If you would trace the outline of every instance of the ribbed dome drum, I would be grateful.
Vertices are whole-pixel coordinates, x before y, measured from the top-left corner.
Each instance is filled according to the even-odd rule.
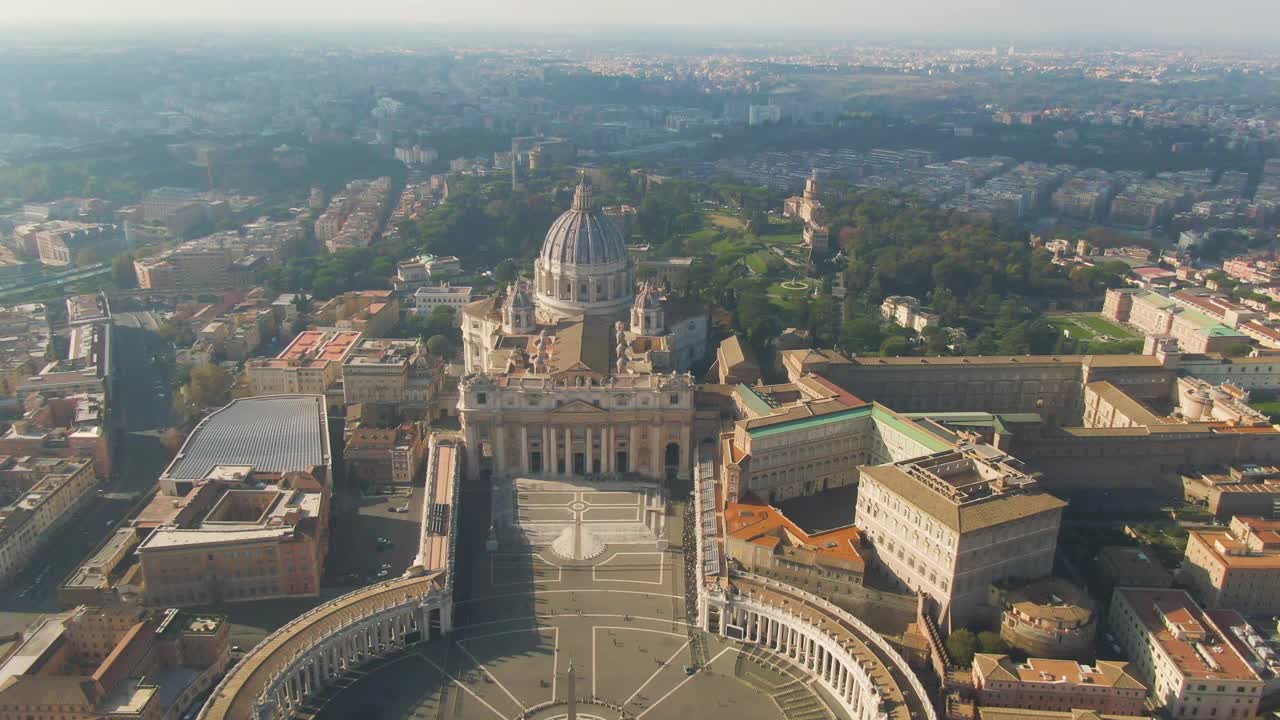
[[[561,215],[551,226],[545,238],[540,257],[545,262],[578,265],[598,265],[624,261],[627,257],[625,244],[621,233],[610,219],[601,213],[591,211],[590,203],[590,188],[584,183],[578,184],[572,208]]]

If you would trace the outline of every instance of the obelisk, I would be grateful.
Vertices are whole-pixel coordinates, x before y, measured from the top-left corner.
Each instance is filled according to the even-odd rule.
[[[575,686],[576,676],[573,659],[571,658],[568,666],[567,677],[567,720],[576,720],[576,690]]]

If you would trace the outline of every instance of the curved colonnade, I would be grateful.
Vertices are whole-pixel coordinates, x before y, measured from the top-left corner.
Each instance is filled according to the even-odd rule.
[[[907,720],[918,717],[937,720],[936,712],[925,689],[906,661],[882,636],[853,615],[825,599],[776,580],[732,570],[724,552],[714,463],[700,459],[697,464],[694,490],[699,626],[704,630],[770,650],[811,674],[854,720]]]
[[[364,587],[319,605],[282,626],[249,651],[220,682],[202,708],[197,720],[280,720],[291,717],[307,702],[346,674],[378,658],[396,654],[412,644],[429,641],[434,634],[448,634],[452,629],[453,592],[452,577],[457,538],[457,490],[461,475],[461,456],[454,440],[431,437],[426,490],[416,564],[403,577]]]
[[[442,575],[397,579],[369,586],[326,602],[282,626],[246,654],[215,689],[198,716],[198,720],[277,720],[290,717],[302,704],[348,672],[378,658],[395,654],[412,643],[429,640],[434,632],[447,633],[451,630],[452,592],[438,583]]]

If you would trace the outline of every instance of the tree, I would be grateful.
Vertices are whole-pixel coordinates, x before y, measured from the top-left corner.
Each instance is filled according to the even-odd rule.
[[[961,667],[967,667],[971,665],[974,656],[978,648],[978,640],[974,633],[967,629],[960,629],[948,636],[945,642],[948,653],[954,663]]]
[[[976,638],[979,651],[983,653],[996,654],[1005,654],[1009,652],[1009,647],[997,632],[984,631],[977,634]]]
[[[1247,356],[1251,353],[1253,349],[1251,345],[1247,343],[1235,343],[1224,348],[1223,353],[1228,356],[1233,357],[1242,357]]]
[[[230,399],[230,388],[232,379],[229,373],[221,367],[213,363],[192,369],[189,382],[175,396],[175,406],[179,413],[188,421],[198,416],[206,408],[224,406]]]
[[[123,289],[136,287],[137,281],[134,265],[134,256],[127,252],[116,255],[112,260],[111,269],[111,276],[114,286]]]
[[[506,285],[515,281],[517,277],[517,267],[515,261],[510,258],[506,258],[497,264],[494,271],[494,280],[501,285]]]
[[[879,349],[881,355],[891,357],[901,356],[907,354],[909,350],[909,345],[907,339],[900,335],[895,335],[887,338],[882,342]]]
[[[426,342],[426,346],[429,352],[438,357],[447,358],[451,356],[453,351],[453,345],[450,339],[442,335],[432,335]]]

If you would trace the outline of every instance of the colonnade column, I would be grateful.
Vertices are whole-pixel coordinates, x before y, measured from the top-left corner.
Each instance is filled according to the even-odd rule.
[[[585,471],[588,475],[594,472],[594,461],[593,432],[591,426],[585,427]]]

